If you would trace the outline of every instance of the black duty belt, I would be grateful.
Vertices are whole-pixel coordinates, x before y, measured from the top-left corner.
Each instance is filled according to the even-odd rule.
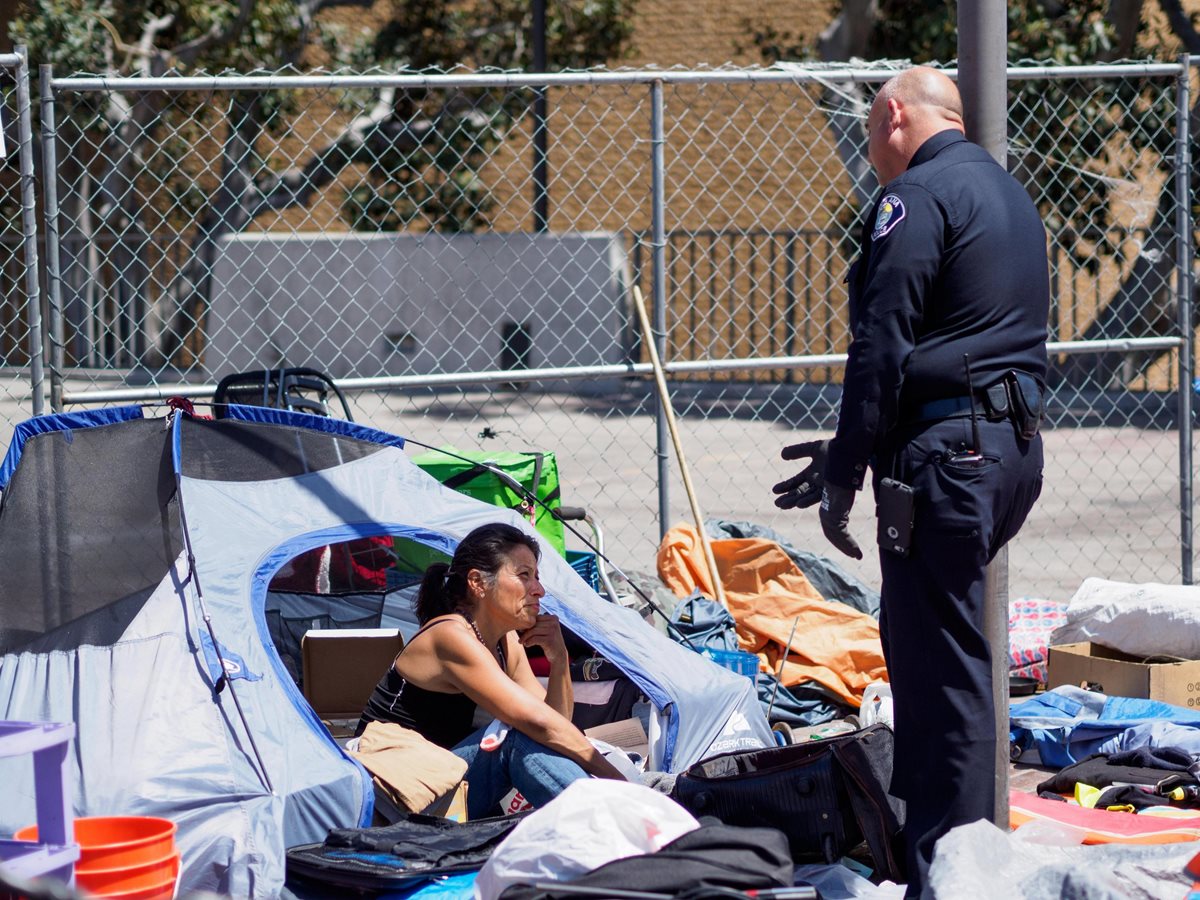
[[[971,397],[965,396],[945,398],[918,405],[912,409],[903,417],[905,421],[917,422],[971,415],[972,411]],[[1007,412],[998,412],[994,410],[985,393],[976,397],[974,408],[978,415],[990,421],[998,421],[1007,417]]]
[[[988,421],[995,422],[1010,419],[1022,438],[1030,439],[1037,434],[1045,414],[1045,400],[1043,388],[1033,376],[1011,370],[998,381],[976,395],[974,405],[969,395],[934,400],[912,406],[902,417],[903,422],[920,422],[971,415],[973,411]]]

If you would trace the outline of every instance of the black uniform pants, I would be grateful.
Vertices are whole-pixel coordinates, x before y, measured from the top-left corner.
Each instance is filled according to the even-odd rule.
[[[907,801],[906,837],[910,896],[916,896],[925,882],[936,839],[953,827],[993,815],[995,742],[990,650],[984,635],[985,566],[1020,527],[1041,491],[1043,460],[1041,438],[1022,440],[1010,422],[978,422],[984,464],[968,466],[953,459],[953,452],[972,443],[970,418],[960,417],[916,424],[895,430],[876,461],[874,479],[891,476],[915,488],[915,516],[912,549],[906,558],[881,549],[882,595],[880,630],[893,694],[896,736],[893,793]]]

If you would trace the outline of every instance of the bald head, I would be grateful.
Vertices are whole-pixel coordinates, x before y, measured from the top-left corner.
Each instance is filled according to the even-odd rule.
[[[869,141],[868,155],[882,185],[888,183],[904,171],[915,153],[928,138],[947,129],[964,131],[961,97],[955,84],[943,73],[927,67],[914,67],[892,78],[882,86],[873,103],[868,118]]]

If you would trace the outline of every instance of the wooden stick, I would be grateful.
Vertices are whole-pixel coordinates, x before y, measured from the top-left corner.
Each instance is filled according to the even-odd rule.
[[[665,412],[668,426],[678,461],[682,479],[702,546],[705,560],[718,602],[728,610],[728,604],[712,551],[711,543],[705,529],[703,516],[693,487],[676,424],[671,399],[668,392],[664,371],[657,350],[641,290],[636,284],[632,290],[643,334],[653,369],[659,396]]]

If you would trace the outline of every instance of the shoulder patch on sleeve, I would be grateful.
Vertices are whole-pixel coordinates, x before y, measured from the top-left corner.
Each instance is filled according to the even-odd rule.
[[[905,217],[906,211],[902,201],[896,194],[888,194],[881,200],[877,215],[871,235],[871,240],[875,241],[887,235],[899,225]]]

